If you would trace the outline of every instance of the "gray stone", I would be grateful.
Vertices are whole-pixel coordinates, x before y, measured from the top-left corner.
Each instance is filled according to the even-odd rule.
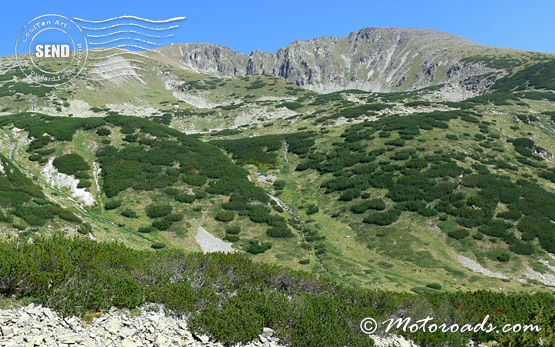
[[[163,331],[165,330],[167,325],[166,324],[166,323],[164,319],[160,319],[157,326],[158,331]]]
[[[274,334],[274,330],[270,328],[264,327],[263,330],[263,334],[267,335],[265,336],[270,336]]]
[[[18,323],[23,322],[30,320],[31,316],[26,312],[24,310],[23,313],[22,311],[18,320]]]
[[[138,343],[134,341],[129,338],[125,338],[121,343],[121,347],[141,347],[141,344]]]
[[[201,342],[205,343],[206,344],[210,342],[210,340],[209,336],[205,335],[197,335],[197,336]]]
[[[121,327],[121,323],[117,319],[112,317],[112,318],[107,321],[105,325],[105,327],[106,331],[112,334],[117,334]]]
[[[40,346],[44,341],[44,336],[40,335],[33,337],[32,343],[37,346]]]
[[[55,318],[52,312],[49,308],[45,308],[41,311],[43,312],[44,316],[50,320],[54,320]]]
[[[80,342],[80,339],[75,336],[71,335],[64,335],[57,338],[58,342],[69,345],[72,344],[76,344]]]
[[[88,337],[84,339],[83,344],[84,347],[96,347],[96,345],[93,340],[92,338]]]
[[[162,334],[158,334],[156,338],[156,343],[160,345],[166,344],[168,341],[167,337]]]
[[[129,337],[133,335],[133,330],[127,327],[122,327],[119,332],[119,335],[124,338]]]
[[[1,334],[5,337],[9,337],[12,333],[13,332],[12,328],[11,328],[7,326],[2,326],[0,329]]]

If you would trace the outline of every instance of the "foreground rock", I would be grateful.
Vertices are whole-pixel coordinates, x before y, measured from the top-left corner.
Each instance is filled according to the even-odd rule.
[[[119,310],[113,309],[88,323],[75,317],[63,318],[48,308],[31,304],[30,306],[0,310],[0,346],[8,347],[62,346],[111,347],[131,347],[154,346],[160,347],[189,346],[198,347],[202,346],[219,347],[224,345],[217,342],[211,341],[208,336],[196,335],[189,330],[185,319],[168,315],[163,310],[162,306],[153,304],[143,305],[138,311]],[[265,328],[259,339],[240,346],[251,347],[279,347],[279,341],[273,334],[271,329]]]

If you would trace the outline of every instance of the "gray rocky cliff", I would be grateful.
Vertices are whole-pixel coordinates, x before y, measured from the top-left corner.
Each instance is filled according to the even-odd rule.
[[[255,51],[248,55],[234,51],[228,48],[206,43],[189,43],[172,46],[164,53],[172,55],[179,60],[183,67],[198,72],[221,77],[239,77],[251,75],[267,75],[282,78],[301,87],[320,92],[329,92],[348,89],[357,89],[380,92],[409,91],[441,84],[446,85],[446,91],[466,96],[481,94],[503,71],[488,68],[480,61],[464,61],[464,57],[480,54],[485,48],[466,39],[442,32],[418,29],[366,28],[341,38],[327,37],[304,41],[296,41],[274,53]],[[455,95],[452,99],[460,99]]]

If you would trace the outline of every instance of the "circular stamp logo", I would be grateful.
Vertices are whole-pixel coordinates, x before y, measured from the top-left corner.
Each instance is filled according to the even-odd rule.
[[[27,23],[19,33],[15,46],[15,53],[18,66],[25,75],[40,85],[54,87],[68,82],[77,76],[84,68],[88,55],[88,45],[85,34],[77,24],[67,17],[55,14],[47,14],[35,18]]]

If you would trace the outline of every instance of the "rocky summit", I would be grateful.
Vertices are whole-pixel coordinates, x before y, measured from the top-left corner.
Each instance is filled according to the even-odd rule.
[[[228,48],[206,43],[188,43],[164,48],[163,52],[181,60],[185,67],[192,70],[221,77],[239,77],[251,75],[267,75],[282,78],[299,86],[319,92],[330,92],[348,89],[359,89],[368,91],[383,92],[415,90],[443,83],[467,86],[472,85],[471,89],[484,89],[489,83],[472,81],[477,76],[500,71],[486,67],[482,62],[464,61],[465,56],[488,49],[466,39],[438,31],[417,29],[379,28],[365,28],[342,38],[326,37],[303,41],[296,41],[274,53],[268,53],[256,50],[249,55],[236,52]]]

